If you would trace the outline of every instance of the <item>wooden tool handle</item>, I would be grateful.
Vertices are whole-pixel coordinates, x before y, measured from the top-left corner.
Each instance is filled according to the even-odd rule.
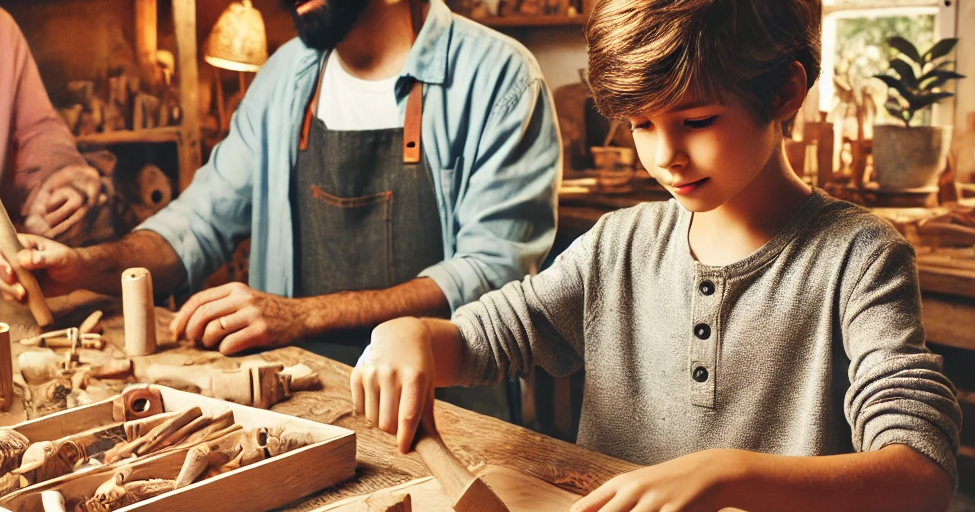
[[[452,505],[458,502],[472,482],[476,477],[459,461],[453,455],[443,442],[433,426],[433,420],[426,417],[419,424],[415,449],[440,484]]]
[[[4,206],[0,201],[0,251],[16,275],[20,284],[25,288],[28,306],[38,325],[44,327],[53,324],[53,316],[46,302],[39,285],[33,274],[21,267],[17,262],[17,254],[24,248],[18,239],[16,231]]]

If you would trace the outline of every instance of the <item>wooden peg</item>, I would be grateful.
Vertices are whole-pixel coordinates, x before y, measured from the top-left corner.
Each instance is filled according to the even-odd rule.
[[[16,231],[1,200],[0,203],[0,251],[16,275],[20,283],[25,289],[27,296],[27,304],[38,325],[44,327],[53,324],[53,316],[47,304],[36,279],[33,274],[20,266],[17,259],[17,254],[24,249],[17,236]]]
[[[144,268],[131,268],[122,273],[122,288],[125,341],[125,353],[130,356],[142,356],[151,354],[156,351],[156,338],[153,291],[151,276],[148,270]]]

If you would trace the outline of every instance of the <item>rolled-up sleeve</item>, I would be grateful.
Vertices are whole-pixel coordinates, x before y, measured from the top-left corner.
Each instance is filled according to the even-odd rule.
[[[849,376],[851,384],[845,400],[845,412],[852,428],[854,448],[859,451],[875,451],[892,444],[904,444],[925,455],[943,468],[957,485],[956,453],[958,449],[961,415],[953,384],[942,374],[942,358],[926,350],[914,249],[902,240],[885,244],[872,255],[854,288],[846,308],[842,325],[845,346],[851,361]]]
[[[561,143],[550,93],[540,78],[525,78],[495,103],[482,135],[466,181],[460,187],[460,195],[452,213],[456,223],[455,251],[452,257],[424,270],[419,276],[432,278],[445,294],[453,311],[487,292],[529,274],[536,273],[551,247],[555,237],[558,177],[561,166]]]
[[[263,154],[260,148],[263,140],[260,124],[265,104],[260,100],[265,94],[262,90],[263,83],[259,74],[233,116],[228,136],[215,147],[208,162],[198,170],[191,184],[168,206],[135,228],[154,231],[159,234],[172,246],[184,265],[188,278],[189,293],[201,289],[206,279],[222,264],[229,261],[238,243],[249,235],[251,226],[253,176]]]

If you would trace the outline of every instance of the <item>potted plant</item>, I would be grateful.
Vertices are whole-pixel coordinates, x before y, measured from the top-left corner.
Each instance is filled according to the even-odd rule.
[[[943,88],[949,81],[965,77],[951,70],[955,62],[947,58],[959,40],[955,38],[947,38],[937,42],[922,55],[912,43],[901,37],[893,37],[887,40],[888,44],[898,52],[890,61],[889,75],[873,75],[888,85],[888,99],[885,105],[887,112],[904,125],[879,125],[874,127],[873,152],[875,178],[880,188],[887,191],[928,192],[936,191],[938,175],[944,170],[951,141],[952,126],[910,126],[917,113],[953,95]]]

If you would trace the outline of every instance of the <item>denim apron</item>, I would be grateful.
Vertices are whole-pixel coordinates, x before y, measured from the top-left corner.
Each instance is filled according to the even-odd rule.
[[[316,114],[326,57],[323,62],[315,92],[305,113],[297,161],[291,180],[291,198],[296,249],[295,264],[295,296],[315,296],[345,291],[384,289],[414,279],[423,270],[443,260],[444,250],[440,216],[431,172],[422,155],[420,144],[422,109],[422,83],[414,81],[408,100],[403,128],[355,131],[331,131]],[[466,408],[504,419],[509,419],[507,385],[502,384],[486,388],[449,388],[437,390],[437,397]],[[329,336],[329,340],[308,340],[301,347],[349,365],[354,365],[369,341],[369,328]],[[422,13],[419,1],[410,1],[414,40],[422,25]]]

